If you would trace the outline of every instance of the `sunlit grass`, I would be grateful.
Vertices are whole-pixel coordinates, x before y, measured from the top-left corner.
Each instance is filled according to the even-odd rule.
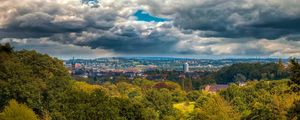
[[[193,112],[193,111],[195,107],[195,102],[181,102],[183,103],[179,103],[173,104],[173,107],[179,110],[184,113],[189,113]]]
[[[75,91],[76,90],[82,91],[87,93],[91,93],[96,90],[101,89],[101,86],[97,85],[93,85],[83,82],[76,81],[74,84]]]

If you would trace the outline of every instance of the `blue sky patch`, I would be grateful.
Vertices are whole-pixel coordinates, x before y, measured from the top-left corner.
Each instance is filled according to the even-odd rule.
[[[168,19],[158,17],[150,15],[149,13],[143,10],[139,10],[132,16],[135,16],[136,17],[138,21],[143,21],[150,22],[154,21],[155,22],[161,22],[168,21]]]

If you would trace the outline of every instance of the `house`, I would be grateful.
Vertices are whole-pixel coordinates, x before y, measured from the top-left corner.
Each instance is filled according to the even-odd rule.
[[[244,82],[239,82],[238,85],[241,86],[241,87],[246,85],[246,83]]]
[[[221,90],[228,88],[228,85],[226,84],[218,84],[214,85],[206,85],[203,90],[204,91],[211,93],[215,93]]]

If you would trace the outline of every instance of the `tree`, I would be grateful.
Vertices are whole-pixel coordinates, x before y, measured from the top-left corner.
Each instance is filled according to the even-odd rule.
[[[300,119],[300,101],[296,101],[294,104],[294,106],[289,109],[288,114],[288,118],[292,120]]]
[[[186,84],[185,87],[185,91],[189,91],[193,90],[192,80],[190,78],[185,80],[186,81],[185,84]]]
[[[188,91],[187,97],[189,101],[196,101],[199,97],[203,95],[202,91],[190,91],[189,93]]]
[[[187,119],[195,120],[193,119],[206,120],[216,120],[220,119],[225,120],[232,120],[239,119],[240,115],[223,99],[220,96],[216,95],[207,95],[209,96],[205,96],[199,97],[197,101],[196,102],[196,109],[191,114],[189,118]]]
[[[145,104],[147,108],[148,107],[154,108],[154,110],[158,111],[160,119],[161,119],[167,116],[176,116],[176,112],[174,108],[173,109],[172,98],[171,94],[168,89],[158,89],[160,90],[154,89],[150,89],[145,91],[145,95],[144,97],[143,104]]]
[[[293,91],[295,92],[300,91],[300,86],[299,88],[300,82],[300,66],[298,62],[295,58],[291,59],[290,60],[289,68],[290,74],[290,79],[292,83],[293,84],[290,84]]]
[[[240,84],[238,83],[242,83],[246,81],[246,77],[245,76],[241,74],[238,74],[234,76],[234,79],[235,83]]]
[[[249,82],[249,80],[261,80],[262,78],[267,79],[280,79],[287,78],[287,73],[285,70],[281,70],[280,65],[281,67],[283,66],[276,63],[263,63],[265,64],[259,63],[238,63],[230,66],[221,68],[215,75],[216,82],[218,83],[225,84],[235,82],[234,79],[237,74],[241,74],[245,76]],[[279,74],[277,73],[282,72]]]
[[[285,72],[285,70],[286,70],[284,65],[281,58],[280,60],[279,58],[278,62],[279,72]]]
[[[3,62],[11,59],[12,55],[11,53],[13,52],[13,48],[8,44],[2,45],[0,43],[0,63],[2,63]]]
[[[20,104],[15,100],[10,100],[8,104],[9,105],[5,107],[3,111],[0,115],[0,119],[3,120],[38,120],[38,118],[36,114],[29,108],[25,105],[24,104]]]
[[[300,66],[297,60],[294,58],[295,59],[291,59],[290,62],[290,75],[291,73],[290,77],[291,81],[296,84],[299,85],[300,85]]]
[[[0,44],[0,52],[11,53],[13,52],[13,47],[10,47],[12,46],[8,43],[7,43],[3,45]]]
[[[159,120],[159,115],[158,111],[154,110],[153,108],[147,107],[148,108],[143,108],[141,112],[142,118],[142,120]]]
[[[41,93],[42,93],[44,88],[45,88],[44,84],[41,80],[34,76],[32,71],[29,66],[28,66],[17,60],[13,59],[9,60],[11,61],[5,61],[1,63],[0,64],[0,106],[4,106],[9,100],[14,99],[23,103],[25,103],[30,107],[36,108],[38,109],[42,105],[41,101],[40,101],[42,97]]]

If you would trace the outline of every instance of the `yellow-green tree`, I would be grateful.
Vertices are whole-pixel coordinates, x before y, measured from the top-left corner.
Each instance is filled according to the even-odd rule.
[[[0,119],[3,120],[38,120],[38,118],[36,114],[29,108],[27,106],[23,104],[19,104],[16,100],[10,100],[8,106],[5,107],[3,111],[0,115]]]
[[[190,120],[196,120],[194,119],[201,120],[216,120],[220,119],[225,120],[236,120],[240,118],[240,114],[236,111],[221,97],[217,95],[205,95],[207,96],[202,96],[198,98],[195,104],[196,104],[196,108],[195,108],[194,112],[192,112],[188,118]]]

